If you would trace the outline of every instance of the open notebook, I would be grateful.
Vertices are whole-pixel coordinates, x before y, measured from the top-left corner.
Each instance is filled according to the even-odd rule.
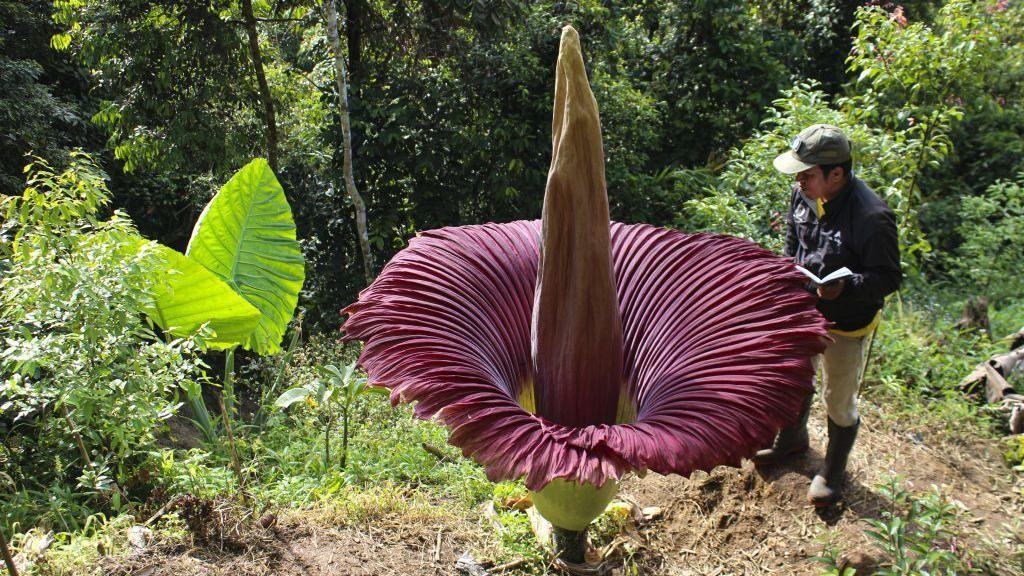
[[[843,267],[825,276],[820,278],[802,266],[796,265],[796,269],[802,273],[818,285],[826,285],[848,277],[853,276],[853,272],[846,267]]]

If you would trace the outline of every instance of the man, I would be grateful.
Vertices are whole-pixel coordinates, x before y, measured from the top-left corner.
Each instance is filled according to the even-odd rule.
[[[849,268],[854,274],[847,278],[823,285],[809,285],[819,298],[816,308],[832,323],[829,330],[833,341],[814,364],[822,369],[822,395],[828,416],[828,444],[823,467],[813,480],[807,497],[815,506],[828,506],[839,500],[848,457],[856,437],[859,421],[856,405],[867,345],[879,319],[884,297],[897,289],[901,279],[897,230],[893,212],[864,182],[852,175],[851,145],[846,136],[835,126],[816,124],[802,131],[792,142],[791,149],[775,158],[773,164],[780,172],[797,175],[789,207],[785,255],[821,278],[843,267]],[[757,453],[754,462],[763,464],[778,462],[786,457],[806,451],[808,447],[807,421],[813,394],[806,399],[796,425],[781,430],[772,447]]]

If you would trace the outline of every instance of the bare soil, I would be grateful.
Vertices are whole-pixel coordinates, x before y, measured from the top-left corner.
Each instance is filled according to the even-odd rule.
[[[844,561],[859,574],[870,574],[882,558],[864,532],[868,519],[877,518],[888,504],[877,489],[884,477],[900,474],[906,487],[921,492],[934,484],[965,509],[965,544],[972,549],[999,550],[1003,559],[996,573],[1024,574],[1024,567],[1013,563],[1024,557],[1024,543],[1018,522],[1015,542],[1006,527],[1024,514],[1021,481],[1001,462],[999,441],[991,440],[957,443],[901,423],[884,425],[876,410],[865,404],[861,432],[850,463],[845,500],[837,507],[820,512],[806,502],[806,489],[820,464],[824,443],[824,415],[812,414],[812,450],[785,466],[757,470],[749,461],[739,469],[723,467],[687,478],[668,476],[629,477],[619,493],[639,506],[661,508],[655,518],[638,526],[631,539],[635,547],[629,561],[641,574],[678,576],[691,575],[821,574],[823,566],[812,558],[822,553],[822,534],[829,533],[844,552]],[[275,525],[265,527],[252,520],[217,530],[203,545],[159,544],[106,565],[105,573],[137,576],[242,575],[456,575],[455,561],[469,549],[486,565],[487,553],[495,551],[495,527],[483,514],[456,512],[431,516],[384,513],[367,517],[355,525],[321,514],[282,511]],[[622,554],[614,555],[607,564],[611,574],[625,574]],[[521,574],[522,566],[496,569],[491,561],[489,574]]]

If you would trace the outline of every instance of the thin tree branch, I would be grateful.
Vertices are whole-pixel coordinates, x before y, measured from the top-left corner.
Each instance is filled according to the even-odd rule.
[[[0,553],[2,553],[3,558],[10,576],[19,576],[19,573],[13,559],[6,540],[0,531]]]
[[[340,118],[343,140],[343,173],[346,192],[354,205],[359,244],[362,252],[364,264],[364,278],[368,285],[372,281],[374,276],[372,257],[368,237],[365,202],[356,187],[353,174],[352,159],[352,139],[347,90],[347,77],[343,52],[338,31],[338,15],[335,0],[325,0],[324,5],[327,13],[328,33],[333,50],[340,109]]]
[[[263,104],[267,129],[267,148],[268,162],[274,173],[278,172],[277,151],[277,138],[276,119],[273,101],[266,78],[256,25],[257,20],[254,15],[251,0],[242,0],[242,6],[252,62],[257,79],[261,98]]]
[[[286,18],[288,17],[273,18],[253,17],[253,21],[261,23],[274,23],[297,22],[309,23],[309,19],[305,18]],[[237,25],[247,25],[247,20],[228,19],[224,22]]]

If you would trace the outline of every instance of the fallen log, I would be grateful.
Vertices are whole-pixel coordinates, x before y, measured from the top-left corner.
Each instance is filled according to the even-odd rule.
[[[994,403],[1001,402],[1007,395],[1016,393],[1014,389],[1005,378],[1001,370],[996,368],[991,360],[983,364],[983,368],[986,372],[985,385],[985,392],[987,403]]]
[[[1017,402],[1012,407],[1010,412],[1009,423],[1010,429],[1012,433],[1017,434],[1024,432],[1024,402]]]
[[[1001,410],[1009,414],[1008,423],[1012,433],[1019,433],[1024,432],[1024,395],[1019,394],[1009,382],[1008,377],[1017,367],[1024,367],[1024,347],[1019,347],[1006,354],[996,354],[976,366],[969,375],[960,382],[959,386],[963,391],[971,392],[983,386],[986,402],[991,404],[998,403],[1002,404]]]
[[[1011,339],[1010,350],[1012,351],[1016,349],[1024,347],[1024,326],[1018,332],[1014,334],[1009,337]]]
[[[1012,386],[1007,382],[1007,378],[1012,371],[1024,361],[1024,346],[1005,354],[998,354],[979,364],[958,384],[961,389],[967,391],[972,391],[981,385],[985,386],[986,399],[988,403],[999,402],[1007,394],[1015,392]]]

